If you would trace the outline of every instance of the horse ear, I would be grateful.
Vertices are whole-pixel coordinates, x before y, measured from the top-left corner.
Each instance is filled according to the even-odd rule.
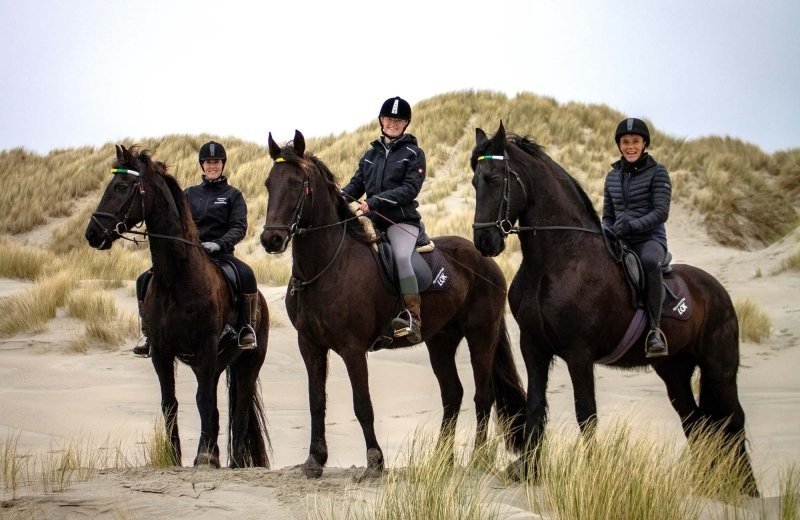
[[[295,151],[299,157],[303,157],[305,149],[305,143],[303,134],[299,130],[295,129],[295,135],[293,141],[293,146]]]
[[[122,161],[124,157],[122,147],[119,145],[115,145],[116,153],[116,157],[118,161]]]
[[[499,129],[498,127],[497,135],[502,136],[501,138],[504,142],[505,138],[505,129],[502,120],[500,120]]]
[[[273,160],[277,160],[281,155],[281,149],[279,145],[275,142],[270,132],[268,137],[268,141],[269,155]]]
[[[476,128],[476,146],[480,145],[487,140],[487,136],[485,132],[480,128]]]

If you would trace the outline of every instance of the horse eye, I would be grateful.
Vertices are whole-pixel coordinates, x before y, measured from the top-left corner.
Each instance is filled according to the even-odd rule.
[[[116,192],[122,194],[127,192],[128,190],[128,186],[122,183],[118,183],[120,184],[116,184],[114,188]]]

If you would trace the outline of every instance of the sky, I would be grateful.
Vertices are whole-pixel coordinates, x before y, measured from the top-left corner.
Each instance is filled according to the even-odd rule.
[[[443,93],[464,90],[492,90],[512,96],[525,91],[567,102],[605,104],[629,116],[646,118],[661,132],[688,139],[709,135],[731,136],[757,145],[767,152],[800,147],[800,3],[796,0],[667,0],[466,0],[340,1],[149,0],[0,0],[0,150],[21,147],[42,154],[57,149],[177,134],[230,136],[266,145],[269,131],[279,143],[291,139],[296,128],[309,137],[343,133],[375,120],[383,100],[399,95],[413,104]]]

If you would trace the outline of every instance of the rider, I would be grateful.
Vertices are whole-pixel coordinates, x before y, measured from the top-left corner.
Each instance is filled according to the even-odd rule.
[[[650,330],[645,343],[646,357],[666,356],[668,352],[667,342],[660,328],[661,306],[664,295],[662,269],[667,254],[667,241],[665,223],[668,219],[671,197],[671,181],[666,168],[657,162],[646,151],[650,143],[650,132],[645,122],[636,118],[626,118],[618,124],[615,134],[615,140],[621,156],[613,165],[605,180],[603,214],[603,226],[630,245],[640,258],[645,274],[645,302],[650,320]]]
[[[199,161],[203,174],[201,183],[184,190],[204,249],[215,261],[227,261],[233,264],[238,271],[240,284],[240,316],[239,349],[255,349],[257,345],[254,328],[258,316],[258,290],[255,276],[251,268],[233,255],[234,246],[244,238],[247,228],[247,205],[241,192],[235,187],[228,184],[227,177],[223,174],[227,158],[223,145],[217,142],[211,141],[201,147],[199,153]],[[148,270],[137,278],[137,296],[140,318],[142,314],[143,302],[152,271]],[[145,356],[149,355],[150,347],[147,337],[147,328],[142,321],[142,331],[145,337],[143,345],[137,345],[134,349],[134,354]]]
[[[341,191],[348,201],[356,201],[366,193],[366,199],[360,202],[360,209],[369,216],[378,231],[385,231],[393,250],[398,274],[400,290],[406,309],[392,321],[395,337],[405,337],[412,345],[422,341],[420,312],[421,298],[411,262],[411,256],[415,248],[422,224],[416,199],[421,189],[425,177],[426,165],[425,155],[414,136],[405,132],[411,120],[411,108],[408,102],[398,96],[386,100],[381,107],[378,119],[381,129],[381,137],[373,141],[359,161],[358,168],[350,181]]]

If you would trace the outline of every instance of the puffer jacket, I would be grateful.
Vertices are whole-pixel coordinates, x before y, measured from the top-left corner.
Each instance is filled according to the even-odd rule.
[[[244,238],[247,228],[247,206],[243,195],[236,187],[229,185],[225,176],[221,176],[218,180],[212,182],[204,178],[202,183],[188,188],[184,190],[190,206],[192,215],[198,229],[201,241],[205,242],[210,241],[219,244],[221,248],[220,253],[233,253],[235,245]]]
[[[632,244],[649,240],[656,240],[666,248],[667,244],[665,223],[668,219],[671,199],[671,183],[666,167],[656,162],[649,154],[645,154],[635,163],[629,163],[623,159],[614,163],[611,171],[607,174],[604,188],[603,225],[611,229],[616,221],[629,221],[631,228],[631,235],[625,239]]]
[[[412,134],[405,134],[395,141],[386,145],[382,139],[374,140],[359,162],[358,169],[348,184],[341,191],[348,197],[348,201],[357,200],[366,193],[366,201],[370,208],[370,217],[378,229],[385,229],[393,223],[405,223],[420,226],[421,217],[417,210],[418,204],[416,199],[422,187],[426,170],[425,154],[417,145],[417,139]],[[385,219],[374,213],[380,213]]]

